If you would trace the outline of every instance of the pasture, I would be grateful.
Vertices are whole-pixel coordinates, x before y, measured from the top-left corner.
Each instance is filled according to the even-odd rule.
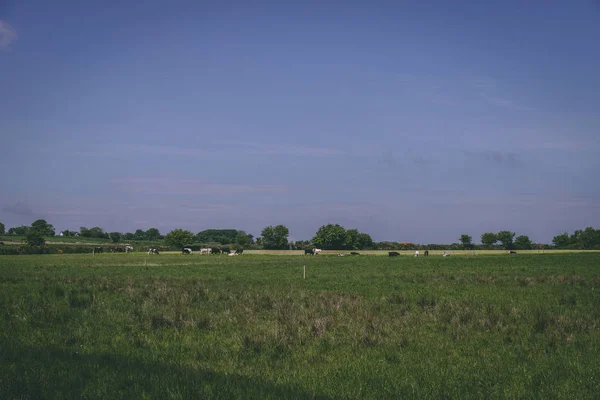
[[[600,253],[461,255],[420,257],[243,255],[233,256],[129,254],[2,256],[0,264],[0,398],[112,398],[218,398],[225,399],[274,398],[367,399],[400,398],[556,398],[596,399],[600,390]],[[303,264],[308,274],[303,280]]]

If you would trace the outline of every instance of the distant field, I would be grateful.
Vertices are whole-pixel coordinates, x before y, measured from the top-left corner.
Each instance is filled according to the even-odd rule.
[[[0,256],[0,385],[0,398],[89,398],[217,398],[224,399],[313,398],[327,399],[440,398],[535,398],[595,399],[600,391],[600,253],[535,254],[435,257],[241,256],[237,257],[129,254]],[[308,275],[303,280],[303,265]]]

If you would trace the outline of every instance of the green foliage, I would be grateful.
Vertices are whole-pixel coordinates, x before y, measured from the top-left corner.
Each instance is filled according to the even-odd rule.
[[[346,238],[346,231],[341,225],[337,224],[328,224],[320,227],[312,239],[312,243],[318,248],[329,250],[330,249],[343,249],[345,244]]]
[[[554,237],[552,241],[553,246],[557,248],[558,249],[567,249],[570,243],[570,239],[569,236],[567,232],[565,232],[561,234]]]
[[[26,226],[17,226],[19,227],[15,227],[9,228],[8,232],[8,235],[13,235],[24,236],[28,233],[31,228],[32,227]]]
[[[490,247],[495,244],[498,240],[498,238],[496,234],[491,232],[486,232],[488,233],[483,233],[481,236],[481,240],[482,244],[488,247]]]
[[[368,234],[359,232],[357,229],[349,229],[347,230],[339,224],[329,224],[321,226],[312,239],[312,243],[318,248],[329,250],[356,250],[373,248],[374,244],[372,238]]]
[[[240,230],[232,229],[206,229],[196,234],[196,241],[200,243],[211,243],[230,244],[234,244],[238,243],[238,235],[246,235],[248,239],[245,244],[252,244],[252,235],[247,235],[244,231]]]
[[[600,362],[597,355],[600,288],[599,254],[587,254],[456,257],[306,257],[303,261],[288,256],[191,257],[160,255],[144,266],[145,255],[88,254],[15,257],[0,257],[0,326],[7,328],[0,332],[0,399],[32,398],[96,398],[349,399],[415,398],[419,399],[528,398],[594,399],[600,391]],[[307,278],[302,280],[302,264],[307,264]]]
[[[75,232],[73,231],[67,230],[65,230],[61,232],[63,237],[73,237],[75,236]]]
[[[148,240],[157,240],[161,239],[160,231],[156,228],[149,228],[145,233],[145,239]]]
[[[515,233],[510,231],[501,231],[496,234],[497,239],[501,242],[504,248],[508,250],[513,248],[513,238],[515,237]]]
[[[192,242],[194,238],[194,236],[192,232],[182,229],[176,229],[169,232],[165,237],[165,241],[169,246],[175,247],[179,249]]]
[[[288,242],[289,230],[286,226],[282,225],[275,226],[269,226],[263,229],[261,234],[262,238],[261,243],[264,249],[276,250],[287,249],[289,246]]]
[[[473,247],[472,242],[472,238],[471,236],[466,234],[462,234],[459,239],[464,249],[470,249]]]
[[[80,235],[81,237],[92,238],[96,238],[109,239],[109,236],[102,228],[98,227],[94,227],[90,229],[88,229],[85,227],[81,227],[80,230]]]
[[[55,234],[55,230],[53,226],[45,221],[44,219],[38,219],[31,224],[32,229],[42,236],[54,236]]]
[[[523,250],[528,250],[533,249],[533,244],[529,237],[525,235],[519,235],[521,236],[517,236],[514,242],[514,246],[516,249]]]
[[[4,235],[5,233],[5,226],[1,221],[0,223],[0,235]]]
[[[30,230],[25,237],[25,243],[29,246],[42,246],[45,244],[45,240],[40,232],[39,232],[35,230]]]
[[[118,232],[111,232],[109,235],[110,238],[113,243],[117,243],[121,241],[121,234]]]

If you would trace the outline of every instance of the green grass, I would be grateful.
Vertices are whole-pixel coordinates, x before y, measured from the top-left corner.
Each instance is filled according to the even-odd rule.
[[[21,256],[0,258],[0,398],[182,398],[420,398],[551,398],[586,399],[597,398],[600,386],[600,253],[569,254],[430,257],[241,256],[237,257],[128,254]],[[307,265],[307,279],[302,279],[303,265]]]

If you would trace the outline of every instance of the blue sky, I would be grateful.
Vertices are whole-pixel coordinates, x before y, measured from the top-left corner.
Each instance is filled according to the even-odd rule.
[[[282,223],[289,227],[291,239],[309,239],[323,223],[337,223],[369,233],[374,239],[449,244],[466,232],[478,240],[482,232],[508,229],[546,243],[556,234],[590,226],[600,228],[600,149],[600,3],[596,1],[496,2],[455,1],[292,2],[114,1],[31,1],[0,0],[0,172],[0,221],[9,227],[44,218],[60,230],[99,226],[108,231],[131,231],[155,227],[165,233],[172,229],[237,228],[258,236],[264,226]]]

